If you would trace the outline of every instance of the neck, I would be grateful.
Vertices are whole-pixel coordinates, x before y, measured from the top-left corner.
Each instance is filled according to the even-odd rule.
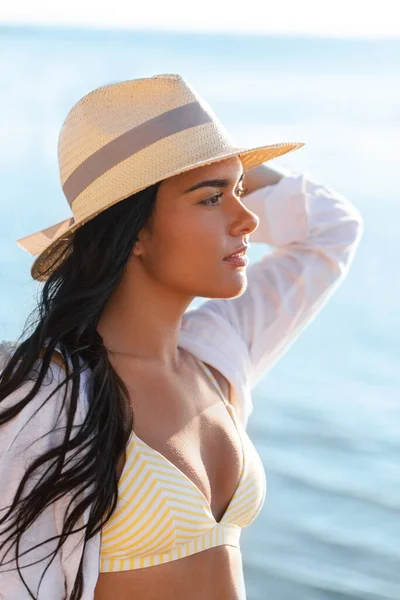
[[[176,372],[180,369],[181,355],[178,346],[182,317],[186,309],[194,298],[180,295],[169,288],[162,287],[157,281],[147,281],[145,285],[140,285],[136,278],[133,286],[127,277],[122,279],[120,284],[107,304],[100,318],[97,329],[103,340],[106,349],[112,354],[123,360],[135,359],[147,364],[152,363],[158,367]]]

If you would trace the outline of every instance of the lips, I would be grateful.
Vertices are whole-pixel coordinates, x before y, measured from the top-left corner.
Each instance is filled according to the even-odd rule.
[[[236,256],[241,256],[245,255],[248,247],[248,245],[243,245],[241,246],[235,250],[230,254],[224,257],[224,260]]]

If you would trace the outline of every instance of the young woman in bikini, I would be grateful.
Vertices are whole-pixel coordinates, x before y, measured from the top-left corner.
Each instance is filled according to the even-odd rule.
[[[347,273],[361,235],[362,219],[353,205],[341,195],[297,173],[267,167],[264,162],[301,147],[302,143],[273,144],[253,149],[235,147],[209,106],[180,75],[160,75],[150,78],[114,83],[89,93],[70,110],[59,135],[59,158],[62,187],[75,216],[18,241],[20,245],[36,257],[30,273],[44,283],[37,321],[6,359],[0,378],[0,599],[79,600],[175,600],[242,600],[246,599],[239,539],[242,528],[254,522],[265,501],[266,480],[262,462],[246,432],[252,388],[313,319]],[[246,249],[252,241],[270,244],[275,250],[247,268]],[[187,309],[196,296],[209,299],[197,309]]]

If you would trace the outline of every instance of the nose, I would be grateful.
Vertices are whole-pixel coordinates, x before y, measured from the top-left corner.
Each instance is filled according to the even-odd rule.
[[[251,235],[258,228],[260,220],[259,217],[242,203],[238,203],[237,213],[235,217],[234,221],[232,225],[232,235],[244,234]]]

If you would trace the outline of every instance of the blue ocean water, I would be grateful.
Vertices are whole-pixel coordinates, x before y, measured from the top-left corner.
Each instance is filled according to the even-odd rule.
[[[117,80],[175,72],[184,75],[209,102],[238,143],[256,145],[290,140],[307,142],[302,149],[271,162],[307,173],[350,198],[364,216],[365,234],[347,279],[301,337],[255,388],[249,432],[264,461],[268,480],[268,496],[259,518],[241,535],[248,600],[400,600],[400,322],[398,308],[400,295],[399,250],[400,218],[398,141],[400,137],[400,41],[363,41],[227,35],[162,34],[153,32],[118,32],[0,27],[0,248],[1,252],[0,341],[18,337],[40,285],[30,279],[31,257],[16,246],[16,239],[71,216],[59,183],[56,146],[59,130],[68,111],[80,97],[96,87]],[[270,248],[254,244],[249,257],[254,261]]]

